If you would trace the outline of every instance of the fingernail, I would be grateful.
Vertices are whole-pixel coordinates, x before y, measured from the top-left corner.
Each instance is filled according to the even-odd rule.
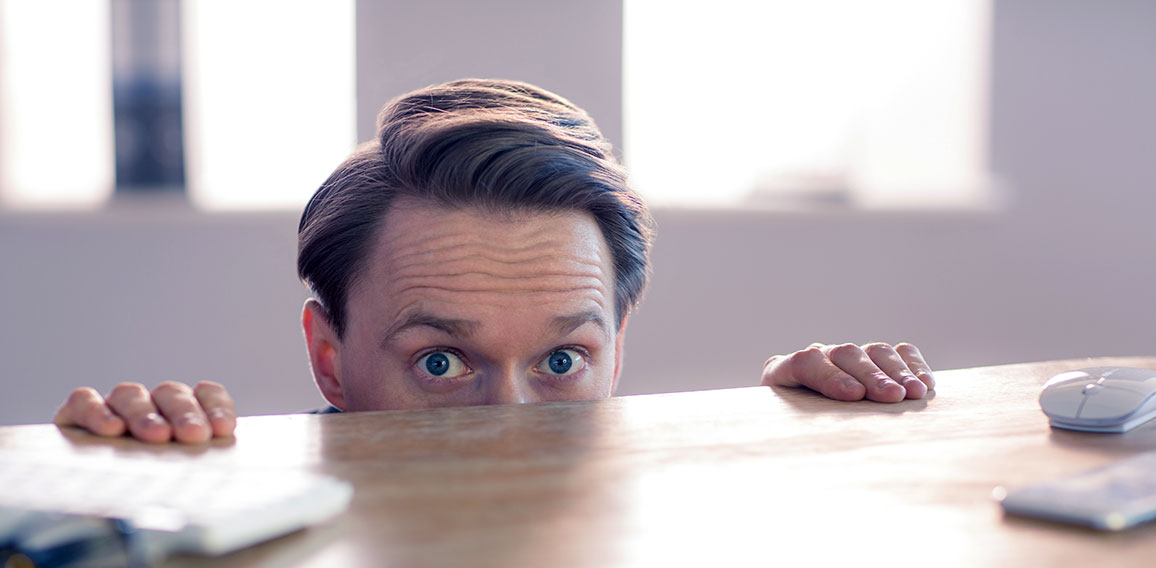
[[[929,384],[929,388],[933,387],[935,383],[935,379],[933,374],[928,371],[919,371],[919,377]]]
[[[843,378],[843,383],[846,388],[852,389],[857,387],[862,384],[851,378]]]
[[[205,425],[205,421],[197,414],[189,413],[178,416],[174,422],[176,425],[183,426],[196,426]]]
[[[208,411],[207,414],[210,420],[225,419],[229,419],[234,418],[234,414],[230,411],[222,408],[217,408]]]
[[[908,398],[921,398],[928,390],[927,386],[914,375],[903,380],[903,384]],[[913,395],[910,393],[916,393]]]
[[[157,413],[147,413],[141,420],[142,425],[146,427],[161,426],[166,424],[165,420]]]

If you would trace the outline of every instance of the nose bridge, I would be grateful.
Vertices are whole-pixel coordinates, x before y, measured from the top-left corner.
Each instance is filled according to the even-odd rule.
[[[514,368],[509,366],[497,370],[491,375],[488,387],[486,404],[521,404],[529,401],[528,385],[526,385],[525,378]]]

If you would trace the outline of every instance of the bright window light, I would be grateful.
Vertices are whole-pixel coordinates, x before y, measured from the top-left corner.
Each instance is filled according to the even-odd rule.
[[[865,208],[944,208],[989,206],[993,198],[987,159],[987,57],[990,38],[990,0],[877,0],[746,1],[742,0],[686,1],[624,0],[624,154],[635,184],[655,205],[717,207],[834,202]]]
[[[184,100],[186,143],[186,177],[191,201],[208,209],[296,208],[301,206],[356,145],[355,78],[355,9],[354,0],[188,0],[183,2]]]
[[[114,148],[110,48],[110,12],[108,0],[0,0],[0,200],[6,208],[20,209],[63,208],[86,208],[101,204],[111,195],[114,184]]]

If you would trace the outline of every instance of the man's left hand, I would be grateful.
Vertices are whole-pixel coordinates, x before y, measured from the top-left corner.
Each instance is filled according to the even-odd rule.
[[[901,343],[894,346],[884,343],[826,345],[817,343],[789,355],[772,357],[765,363],[762,381],[763,386],[807,387],[833,399],[848,401],[867,399],[879,402],[898,402],[905,399],[921,399],[934,387],[935,381],[931,371],[917,347],[908,343]]]

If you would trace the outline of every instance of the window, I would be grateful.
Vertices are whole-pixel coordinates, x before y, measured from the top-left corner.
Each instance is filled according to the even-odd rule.
[[[0,0],[0,201],[3,206],[18,209],[41,208],[81,208],[99,205],[111,195],[114,179],[113,130],[109,11],[108,0]]]
[[[186,0],[183,4],[186,159],[190,197],[196,205],[209,209],[300,208],[332,171],[356,146],[355,41],[354,0],[230,0]]]
[[[656,205],[734,207],[834,204],[868,208],[983,207],[995,199],[987,165],[987,52],[991,0],[879,0],[744,1],[624,0],[624,153],[635,183]],[[182,0],[179,11],[180,111],[177,151],[190,201],[206,209],[299,207],[356,144],[355,0]],[[0,205],[18,207],[93,206],[107,200],[114,184],[113,123],[119,157],[124,144],[121,107],[113,114],[110,60],[110,0],[0,0]]]
[[[981,207],[993,202],[987,166],[987,49],[990,24],[990,4],[979,0],[885,0],[864,3],[856,0],[768,1],[717,0],[712,2],[624,0],[624,153],[636,185],[655,205],[732,207],[810,205],[828,203],[867,208]]]
[[[356,146],[355,85],[355,0],[188,0],[160,3],[144,0],[0,0],[0,206],[16,208],[92,207],[106,202],[117,184],[122,189],[185,185],[192,203],[208,210],[302,206],[331,171]],[[117,80],[114,115],[114,61]]]

